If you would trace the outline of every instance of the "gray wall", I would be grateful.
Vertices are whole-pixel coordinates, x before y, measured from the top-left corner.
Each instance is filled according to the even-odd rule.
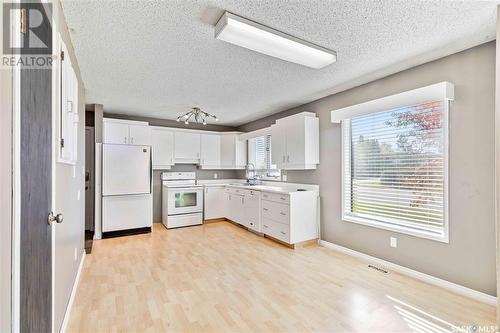
[[[233,170],[205,170],[199,169],[194,165],[183,164],[179,164],[174,166],[169,170],[155,170],[153,173],[153,221],[156,223],[161,222],[162,218],[161,204],[162,202],[162,192],[161,181],[160,176],[162,171],[179,171],[190,172],[195,171],[197,179],[201,179],[203,180],[210,179],[214,179],[214,174],[217,174],[218,179],[233,179],[237,177],[237,171]]]
[[[495,96],[495,42],[490,42],[467,50],[372,82],[242,126],[238,130],[249,131],[268,126],[279,118],[302,111],[316,112],[320,118],[320,165],[316,171],[288,171],[288,182],[319,184],[322,203],[321,216],[321,237],[325,240],[346,247],[492,295],[496,295],[495,250],[494,126]],[[450,164],[449,183],[450,243],[448,244],[341,221],[341,125],[331,123],[329,117],[332,110],[431,84],[448,80],[455,84],[455,99],[450,108]],[[394,249],[389,246],[389,236],[398,237],[398,247]]]
[[[182,122],[178,122],[174,120],[162,119],[146,117],[111,113],[104,112],[104,118],[113,118],[127,120],[143,121],[148,122],[152,126],[158,126],[178,128],[194,129],[212,131],[218,131],[222,132],[227,131],[234,131],[236,128],[228,126],[220,125],[216,125],[210,124],[204,125],[191,122],[189,125],[186,125]]]

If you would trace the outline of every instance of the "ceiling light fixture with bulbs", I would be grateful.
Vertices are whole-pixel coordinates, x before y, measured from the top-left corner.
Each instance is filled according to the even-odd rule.
[[[214,115],[201,110],[199,107],[193,107],[191,111],[188,112],[181,116],[177,117],[177,122],[183,121],[187,126],[192,118],[196,123],[200,123],[200,122],[204,125],[208,124],[207,123],[207,119],[212,118],[216,121],[218,121],[218,118]]]
[[[337,55],[335,51],[319,46],[295,37],[261,24],[225,11],[215,26],[215,38],[230,43],[261,53],[277,58],[316,69],[322,68],[337,61]]]

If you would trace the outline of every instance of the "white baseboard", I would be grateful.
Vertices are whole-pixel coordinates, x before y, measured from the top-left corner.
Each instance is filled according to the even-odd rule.
[[[424,273],[377,258],[368,255],[339,245],[322,240],[320,240],[320,245],[351,256],[356,257],[364,261],[376,264],[399,273],[409,276],[422,281],[448,290],[466,297],[492,305],[497,306],[497,301],[496,297],[486,294],[482,292],[465,287]]]
[[[80,278],[81,273],[83,266],[86,254],[84,249],[81,259],[75,280],[72,289],[69,301],[68,302],[61,327],[60,333],[65,333],[71,312],[74,300],[77,290]]]

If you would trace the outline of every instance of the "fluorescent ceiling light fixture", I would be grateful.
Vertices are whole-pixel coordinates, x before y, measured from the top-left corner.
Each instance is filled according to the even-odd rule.
[[[308,42],[260,24],[238,16],[228,12],[225,12],[215,26],[215,38],[261,53],[284,60],[317,69],[322,68],[336,61],[336,52]]]

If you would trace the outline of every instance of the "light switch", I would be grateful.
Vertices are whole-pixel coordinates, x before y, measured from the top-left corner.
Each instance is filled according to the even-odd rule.
[[[397,238],[395,237],[390,237],[390,246],[394,248],[397,248]]]

